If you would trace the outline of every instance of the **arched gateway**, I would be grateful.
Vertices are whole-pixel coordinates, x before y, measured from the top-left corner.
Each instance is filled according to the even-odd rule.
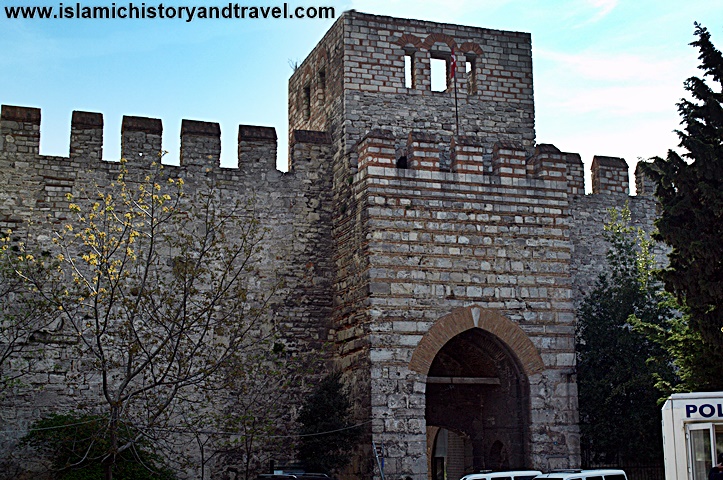
[[[423,338],[415,351],[410,364],[411,369],[427,375],[426,396],[427,451],[429,478],[457,478],[471,471],[482,469],[516,469],[530,466],[529,424],[530,416],[529,376],[542,371],[545,366],[535,346],[518,325],[498,313],[475,306],[455,310],[436,322]]]

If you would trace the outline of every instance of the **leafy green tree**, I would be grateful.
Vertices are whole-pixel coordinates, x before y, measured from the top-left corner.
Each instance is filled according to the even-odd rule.
[[[45,458],[50,458],[54,480],[97,480],[104,476],[102,461],[109,449],[108,420],[104,416],[69,413],[66,414],[54,414],[33,423],[28,434],[24,438],[22,443],[28,446]],[[177,477],[162,463],[160,458],[144,440],[133,441],[133,448],[120,453],[115,460],[115,478],[119,480],[172,480]],[[134,439],[139,434],[131,427],[121,423],[117,427],[117,436],[122,439]]]
[[[298,459],[307,471],[328,474],[339,470],[348,465],[351,459],[351,452],[359,439],[360,431],[354,424],[351,414],[351,404],[348,393],[341,380],[341,372],[335,372],[326,376],[306,399],[299,413],[298,417],[300,440],[298,448]]]
[[[660,378],[656,385],[665,399],[674,392],[688,392],[697,390],[709,380],[699,375],[706,373],[699,367],[707,362],[700,333],[691,329],[689,318],[685,308],[680,306],[672,296],[662,301],[673,313],[662,323],[653,323],[634,317],[630,319],[635,329],[660,346],[671,360],[676,375],[673,379]]]
[[[670,149],[666,158],[655,157],[652,163],[644,164],[645,172],[657,182],[655,194],[661,204],[661,214],[656,223],[658,231],[655,238],[670,246],[669,265],[661,272],[665,286],[686,308],[687,316],[673,325],[666,344],[677,351],[678,364],[685,367],[685,388],[695,390],[723,390],[723,89],[723,56],[712,44],[709,32],[697,23],[695,33],[698,39],[691,44],[699,49],[700,69],[704,71],[703,78],[691,77],[684,84],[692,99],[682,99],[678,106],[684,129],[677,132],[680,139],[680,145],[686,152],[681,155]]]
[[[630,225],[630,213],[627,206],[620,211],[611,208],[609,221],[604,228],[604,237],[610,245],[607,255],[609,271],[599,277],[596,287],[584,299],[579,309],[576,341],[580,423],[584,461],[588,465],[607,463],[627,464],[662,462],[662,442],[658,401],[660,394],[655,383],[673,381],[675,376],[665,350],[633,326],[632,315],[653,325],[661,325],[674,314],[666,302],[662,286],[653,276],[655,260],[651,252],[652,244],[643,230]]]

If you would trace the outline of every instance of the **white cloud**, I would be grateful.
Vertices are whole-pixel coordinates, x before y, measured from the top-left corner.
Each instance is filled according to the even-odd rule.
[[[594,15],[588,22],[595,22],[600,20],[613,11],[618,4],[618,0],[588,0],[588,4],[597,10]]]
[[[585,51],[573,53],[566,53],[535,49],[534,54],[535,59],[544,61],[552,64],[557,72],[563,71],[589,80],[623,82],[628,81],[643,82],[654,81],[658,82],[663,78],[668,77],[684,68],[679,59],[667,58],[657,58],[642,54],[624,53],[616,52],[610,53],[590,51]]]
[[[555,91],[553,96],[561,99],[556,106],[571,114],[584,114],[598,112],[604,112],[606,116],[634,115],[644,113],[660,113],[667,112],[674,108],[674,104],[682,94],[682,90],[664,85],[651,86],[633,85],[624,86],[602,87],[586,89],[580,88],[572,91],[568,90]]]
[[[694,67],[678,59],[653,57],[642,54],[626,53],[611,54],[597,52],[565,53],[544,51],[536,51],[536,101],[541,109],[558,109],[568,114],[578,115],[597,113],[609,118],[618,116],[667,112],[675,109],[674,104],[684,95],[683,80],[695,72]]]

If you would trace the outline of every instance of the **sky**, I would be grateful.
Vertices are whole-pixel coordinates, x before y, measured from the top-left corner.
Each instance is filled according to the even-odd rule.
[[[115,160],[120,155],[120,124],[123,115],[162,118],[164,130],[163,148],[169,151],[167,162],[177,163],[181,119],[220,122],[222,134],[222,166],[235,166],[238,124],[275,126],[279,140],[278,168],[286,168],[287,84],[293,65],[302,61],[333,23],[335,19],[196,19],[190,22],[179,19],[100,20],[96,19],[8,19],[4,8],[0,10],[0,103],[42,108],[41,154],[68,156],[70,121],[73,109],[104,113],[104,159]],[[698,52],[688,44],[694,40],[694,22],[699,21],[710,30],[714,44],[723,48],[723,4],[718,0],[369,0],[287,0],[289,7],[332,6],[337,17],[346,10],[532,33],[532,44],[537,143],[552,143],[564,152],[579,152],[588,171],[594,155],[624,157],[633,169],[638,159],[664,155],[679,143],[674,131],[680,125],[676,104],[685,94],[684,79],[698,74]],[[195,6],[228,5],[228,0],[135,0],[135,5]],[[61,0],[0,0],[0,6],[60,6]],[[282,6],[284,1],[238,0],[240,6]],[[85,0],[84,5],[125,5],[133,0]],[[74,6],[77,0],[64,0],[65,6]]]

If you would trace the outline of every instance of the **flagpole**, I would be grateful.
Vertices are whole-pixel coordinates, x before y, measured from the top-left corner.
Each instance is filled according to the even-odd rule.
[[[454,87],[455,110],[456,130],[456,136],[459,137],[459,125],[458,108],[457,87],[456,77],[453,77]]]
[[[458,104],[456,73],[457,66],[456,59],[456,55],[453,47],[452,46],[451,54],[450,69],[450,73],[451,79],[453,83],[454,92],[455,108],[455,126],[456,136],[459,137],[459,127]]]

